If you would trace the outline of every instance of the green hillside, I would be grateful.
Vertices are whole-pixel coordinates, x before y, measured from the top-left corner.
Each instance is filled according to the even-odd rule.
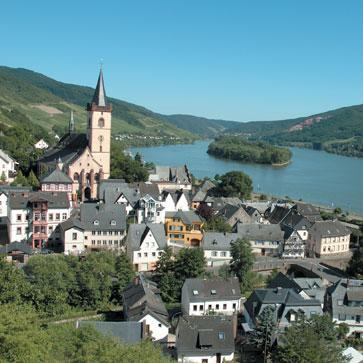
[[[92,98],[94,89],[86,87],[59,82],[43,75],[26,69],[17,69],[6,67],[0,67],[0,123],[11,126],[19,124],[18,118],[14,117],[14,112],[20,114],[22,119],[27,119],[49,131],[54,130],[58,133],[62,133],[67,127],[70,109],[75,111],[76,128],[84,131],[87,121],[85,106]],[[119,133],[126,134],[156,136],[166,138],[170,137],[177,138],[181,141],[191,141],[196,138],[192,133],[178,128],[156,114],[144,108],[117,99],[109,98],[113,106],[113,116],[112,131],[114,135]]]

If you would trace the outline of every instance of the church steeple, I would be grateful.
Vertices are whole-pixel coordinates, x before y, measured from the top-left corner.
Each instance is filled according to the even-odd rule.
[[[96,88],[91,103],[88,103],[87,108],[88,111],[97,109],[101,110],[102,109],[105,111],[111,112],[112,108],[111,105],[106,102],[106,95],[104,83],[103,72],[101,67],[100,71]]]
[[[73,110],[71,110],[71,113],[69,123],[69,132],[70,134],[74,132],[75,130],[75,126],[73,114]]]

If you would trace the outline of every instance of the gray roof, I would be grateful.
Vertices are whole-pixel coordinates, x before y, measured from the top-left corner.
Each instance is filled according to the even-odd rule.
[[[288,289],[293,289],[299,293],[302,289],[295,281],[284,274],[280,272],[278,272],[278,274],[271,280],[267,286],[267,288],[279,288],[277,287]]]
[[[183,286],[183,290],[187,290],[190,302],[196,302],[208,300],[217,300],[219,301],[240,299],[241,297],[240,287],[238,279],[233,277],[226,279],[220,278],[216,278],[206,279],[196,278],[186,279]]]
[[[284,233],[278,224],[245,224],[237,223],[237,232],[240,237],[243,238],[254,241],[260,240],[269,241],[283,241],[284,237]]]
[[[60,228],[64,231],[68,230],[72,228],[77,228],[82,230],[86,229],[84,227],[84,225],[79,219],[72,217],[68,219],[60,224]]]
[[[72,184],[72,179],[61,170],[59,168],[55,168],[55,169],[41,179],[41,183],[57,183],[68,184]]]
[[[140,275],[138,280],[126,287],[123,292],[123,304],[125,317],[130,321],[138,321],[149,314],[167,326],[169,326],[168,319],[168,313],[155,285],[155,284]]]
[[[202,183],[202,184],[200,188],[200,190],[205,191],[203,192],[208,192],[209,190],[214,188],[216,187],[214,183],[211,181],[207,179]]]
[[[213,232],[205,232],[203,238],[202,242],[202,246],[204,250],[217,250],[221,251],[222,250],[229,251],[231,246],[231,243],[238,239],[239,237],[237,233],[233,233]]]
[[[33,253],[33,251],[32,249],[27,243],[23,242],[13,242],[11,243],[0,247],[0,254],[6,254],[10,252],[16,251],[20,251],[24,253],[29,255]]]
[[[25,209],[30,203],[44,201],[48,201],[48,208],[51,209],[59,208],[60,209],[65,209],[70,207],[70,203],[66,192],[50,192],[37,191],[33,192],[11,192],[9,195],[9,207],[12,209]]]
[[[129,184],[122,180],[102,180],[99,189],[99,199],[103,199],[106,204],[112,204],[116,202],[122,195],[127,199],[131,206],[134,206],[141,197],[141,195],[138,188],[134,188]]]
[[[116,204],[92,203],[82,203],[80,210],[80,218],[83,225],[86,230],[126,230],[126,220],[127,216],[125,206]]]
[[[224,218],[228,220],[229,219],[236,213],[241,209],[244,211],[245,211],[243,207],[233,205],[229,204],[227,204],[219,210],[217,215]]]
[[[313,224],[310,230],[311,231],[322,238],[326,237],[330,237],[345,236],[350,234],[351,233],[342,223],[338,221],[333,221],[328,220],[324,221],[318,221]]]
[[[207,193],[202,190],[198,190],[195,194],[192,199],[192,201],[197,202],[199,202],[204,201],[205,197],[206,199]]]
[[[94,95],[92,100],[93,101],[91,102],[100,107],[105,107],[106,105],[106,94],[104,84],[102,68],[100,71],[98,80]]]
[[[90,326],[94,328],[102,334],[107,336],[116,338],[123,343],[130,344],[134,344],[140,342],[142,338],[142,323],[133,321],[119,321],[115,322],[101,321],[92,321],[80,320],[79,323],[80,327],[85,327]]]
[[[297,293],[294,289],[288,288],[281,288],[272,288],[256,289],[248,299],[245,303],[245,307],[249,314],[252,319],[253,319],[259,315],[263,306],[269,305],[274,304],[272,305],[278,304],[280,307],[280,313],[284,310],[281,307],[295,307],[312,306],[321,307],[321,302],[316,299],[305,299]]]
[[[176,345],[177,347],[178,355],[193,356],[210,356],[219,353],[226,355],[234,352],[235,348],[232,324],[232,317],[228,316],[184,316],[179,321],[177,330],[178,332]]]
[[[166,240],[164,225],[162,224],[155,224],[150,223],[146,224],[130,224],[127,235],[126,241],[126,245],[129,250],[129,248],[133,251],[139,250],[141,244],[145,238],[150,231],[153,235],[156,241],[159,246],[159,249],[165,249],[167,246],[167,238]]]
[[[291,209],[295,210],[301,215],[309,219],[309,221],[313,222],[315,221],[322,220],[319,210],[317,208],[310,204],[303,203],[297,202]]]
[[[217,211],[221,209],[228,204],[230,205],[237,206],[242,206],[243,204],[241,200],[239,198],[235,197],[211,197],[210,202],[211,200],[213,209]]]
[[[30,187],[18,186],[4,185],[0,185],[0,193],[4,193],[4,194],[8,195],[13,192],[28,192],[32,191],[32,188]]]
[[[199,215],[198,215],[193,211],[177,211],[175,212],[166,212],[165,216],[168,218],[174,218],[179,219],[186,225],[190,225],[194,223],[195,222],[202,222],[202,220]]]
[[[155,200],[159,200],[160,193],[157,184],[152,183],[148,182],[139,182],[135,183],[131,183],[129,184],[130,188],[137,190],[141,197],[148,195],[152,196]]]
[[[6,162],[8,163],[12,161],[16,161],[13,158],[1,149],[0,150],[0,158],[1,158]]]
[[[174,167],[156,165],[155,168],[155,173],[158,177],[158,181],[164,181],[180,183],[191,183],[191,179],[189,171],[186,165]]]

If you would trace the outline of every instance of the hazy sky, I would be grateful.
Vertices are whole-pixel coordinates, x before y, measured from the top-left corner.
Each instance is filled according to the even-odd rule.
[[[100,58],[104,59],[105,82],[108,95],[141,105],[165,114],[180,113],[242,121],[279,119],[312,114],[343,106],[363,103],[363,0],[248,0],[150,0],[138,1],[28,0],[1,1],[0,26],[0,63],[7,66],[28,68],[65,82],[95,86]]]

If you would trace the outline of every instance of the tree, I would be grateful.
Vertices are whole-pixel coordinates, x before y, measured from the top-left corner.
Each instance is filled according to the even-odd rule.
[[[363,276],[363,249],[359,248],[353,253],[353,255],[348,266],[347,271],[350,275],[356,278],[362,278]]]
[[[5,183],[7,179],[4,171],[3,170],[1,174],[0,181],[3,183]]]
[[[22,270],[19,269],[11,263],[7,262],[1,255],[0,257],[0,305],[10,303],[22,304],[28,297],[30,290],[30,286]]]
[[[337,339],[337,333],[334,323],[328,315],[323,316],[315,316],[311,319],[307,320],[303,319],[290,326],[282,336],[282,341],[278,348],[277,355],[277,362],[286,363],[294,362],[299,363],[304,363],[308,362],[317,363],[343,363],[345,360],[342,355],[342,348]]]
[[[203,275],[205,271],[206,263],[203,250],[200,248],[184,248],[179,251],[176,257],[174,267],[175,274],[177,278],[184,282],[186,278],[195,278]]]
[[[252,249],[249,240],[238,238],[240,239],[235,240],[231,245],[231,256],[232,258],[230,262],[230,269],[233,274],[239,279],[241,286],[242,291],[245,290],[248,284],[248,278],[247,274],[251,271],[254,261],[254,257],[252,253]]]
[[[14,180],[11,184],[14,185],[29,186],[29,183],[27,179],[23,174],[21,170],[19,170]]]
[[[232,226],[225,222],[225,221],[222,217],[218,216],[212,216],[203,226],[206,231],[225,232],[231,232],[232,230]]]
[[[171,247],[167,247],[162,255],[161,255],[156,264],[156,268],[155,272],[161,275],[166,274],[174,269],[174,259]]]
[[[339,339],[345,339],[347,335],[348,334],[350,329],[349,330],[349,325],[346,323],[341,323],[336,327],[337,331],[337,334]]]
[[[253,187],[252,179],[246,174],[242,172],[236,171],[231,171],[219,177],[219,183],[217,188],[217,192],[221,195],[225,197],[236,197],[244,199],[250,198]]]
[[[142,163],[142,157],[140,153],[138,151],[135,155],[134,160],[140,163],[141,165]]]
[[[277,328],[275,307],[271,305],[266,306],[258,317],[256,322],[256,326],[255,330],[251,333],[250,338],[250,342],[253,344],[259,349],[264,352],[265,359],[269,356],[272,350],[273,345]]]
[[[28,176],[27,181],[28,179],[28,183],[34,190],[38,189],[40,184],[33,170],[31,170]]]
[[[122,253],[116,257],[115,268],[115,274],[116,280],[113,286],[112,298],[117,302],[121,304],[122,300],[122,293],[125,287],[130,284],[135,274],[133,267],[129,259],[125,253]]]

